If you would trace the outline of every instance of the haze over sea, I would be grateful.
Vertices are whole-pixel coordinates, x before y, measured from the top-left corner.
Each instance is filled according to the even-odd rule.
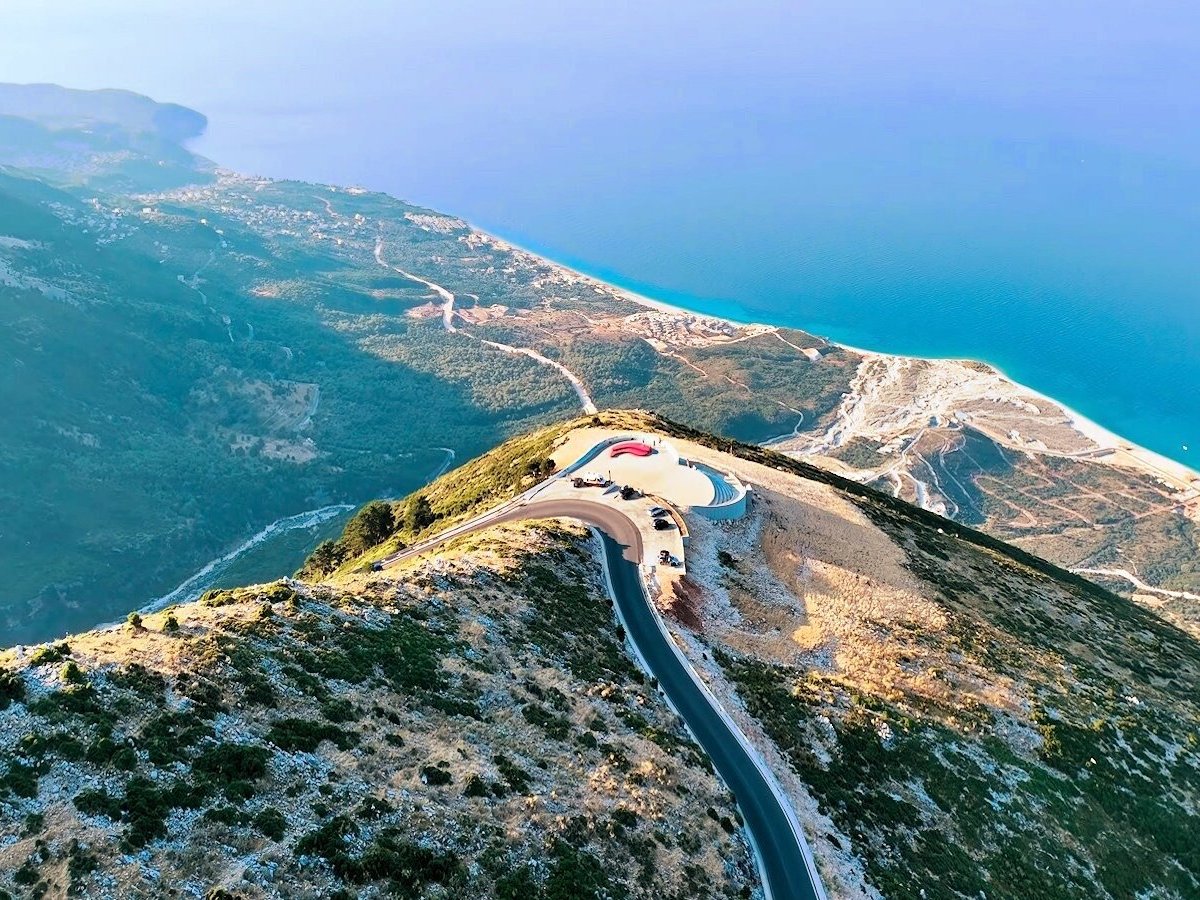
[[[199,109],[211,120],[195,149],[238,171],[372,187],[454,214],[542,254],[631,289],[702,312],[799,327],[855,345],[889,352],[984,359],[1134,441],[1194,466],[1200,463],[1200,10],[1189,0],[1002,0],[740,1],[466,3],[185,2],[151,12],[138,0],[46,5],[37,0],[9,0],[0,37],[0,80],[127,88]]]

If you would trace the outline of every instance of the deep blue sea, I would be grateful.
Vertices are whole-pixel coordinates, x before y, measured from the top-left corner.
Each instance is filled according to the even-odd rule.
[[[212,127],[196,148],[232,169],[377,188],[458,215],[517,243],[615,283],[695,310],[804,328],[857,346],[902,353],[981,358],[1139,443],[1200,467],[1200,8],[1191,0],[979,0],[799,0],[471,3],[212,1],[149,13],[139,0],[115,0],[92,12],[15,0],[0,42],[0,80],[49,80],[81,87],[122,86],[208,113]]]

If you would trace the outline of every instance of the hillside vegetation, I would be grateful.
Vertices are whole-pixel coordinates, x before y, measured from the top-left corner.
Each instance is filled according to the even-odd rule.
[[[1015,547],[818,468],[756,446],[723,440],[640,412],[607,412],[546,428],[505,444],[395,505],[395,532],[346,566],[346,571],[510,497],[540,478],[540,463],[572,427],[598,425],[670,435],[685,454],[734,471],[754,487],[753,513],[743,522],[708,525],[694,518],[688,551],[689,597],[702,628],[672,622],[699,667],[727,689],[726,702],[743,711],[770,759],[789,771],[800,808],[815,804],[807,825],[829,856],[821,862],[836,896],[960,898],[1189,897],[1200,893],[1200,815],[1200,646],[1194,637],[1125,599]],[[423,497],[431,524],[407,530],[403,511]],[[848,878],[831,857],[840,856],[863,875]]]
[[[684,453],[730,468],[756,488],[750,517],[730,525],[694,522],[688,552],[689,600],[701,625],[696,631],[675,623],[681,639],[792,786],[834,892],[843,896],[997,898],[1195,897],[1200,890],[1200,642],[1147,610],[1016,548],[863,487],[756,447],[719,442],[679,426],[663,426],[684,441]]]
[[[550,425],[511,440],[400,500],[369,503],[349,524],[330,567],[308,565],[304,581],[224,591],[131,625],[0,655],[0,723],[15,739],[0,763],[3,861],[22,884],[151,892],[154,877],[177,874],[198,892],[217,886],[251,896],[277,896],[283,884],[301,885],[293,896],[349,896],[368,885],[409,896],[577,897],[647,897],[746,896],[755,879],[731,798],[718,787],[701,754],[625,655],[596,579],[595,550],[575,525],[539,523],[460,536],[424,560],[374,573],[371,560],[510,498],[547,474],[547,460],[573,427],[596,426],[663,433],[688,457],[736,473],[754,492],[749,516],[733,523],[690,522],[686,579],[661,605],[681,647],[771,766],[798,811],[831,896],[839,898],[1191,898],[1200,893],[1200,643],[1151,612],[1030,554],[819,468],[638,412],[613,411]]]
[[[675,717],[625,654],[599,580],[592,541],[580,527],[534,526],[488,531],[433,561],[394,573],[309,586],[285,583],[225,591],[118,628],[72,636],[68,642],[0,654],[0,727],[8,740],[0,755],[0,896],[345,898],[371,896],[566,900],[581,897],[636,898],[750,897],[757,876],[731,800]]]

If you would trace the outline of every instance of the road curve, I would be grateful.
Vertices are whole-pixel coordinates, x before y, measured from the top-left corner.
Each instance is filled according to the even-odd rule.
[[[531,502],[481,517],[469,526],[453,529],[444,540],[504,522],[517,520],[566,517],[580,520],[601,530],[606,561],[616,603],[630,639],[665,694],[735,796],[756,851],[769,900],[825,900],[815,872],[811,872],[804,849],[784,806],[747,748],[713,701],[699,686],[661,628],[643,588],[638,568],[643,552],[641,535],[635,523],[618,509],[594,501],[563,499]],[[389,565],[434,549],[442,540],[435,540],[389,558]]]

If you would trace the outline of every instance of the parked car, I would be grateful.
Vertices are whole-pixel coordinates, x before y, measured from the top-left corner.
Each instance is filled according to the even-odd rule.
[[[653,517],[663,517],[669,515],[668,511],[664,508],[657,506],[650,508],[649,514]]]
[[[604,476],[598,473],[592,472],[584,472],[572,478],[572,483],[575,488],[594,487],[607,487],[611,482]]]
[[[659,563],[663,565],[669,565],[673,566],[676,564],[674,559],[668,550],[664,549],[659,551]]]
[[[626,500],[633,499],[638,496],[638,491],[634,488],[628,485],[626,485],[621,487],[620,494],[621,499]]]
[[[662,518],[654,518],[654,528],[657,530],[667,530],[673,527],[673,523],[670,519]]]

